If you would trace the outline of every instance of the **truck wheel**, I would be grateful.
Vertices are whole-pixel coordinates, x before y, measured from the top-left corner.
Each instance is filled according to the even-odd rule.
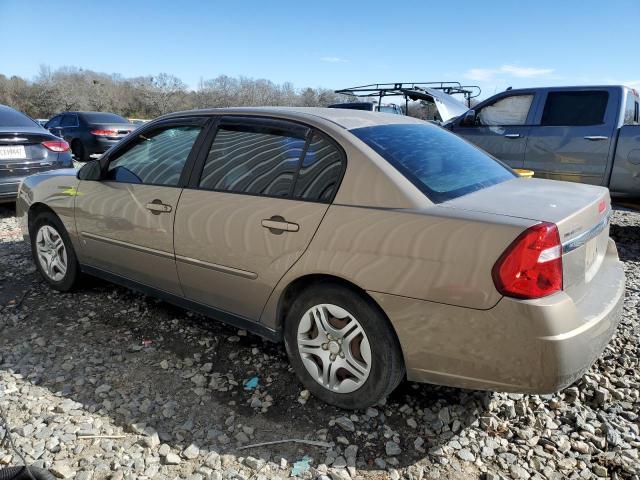
[[[360,409],[374,404],[393,391],[404,376],[404,363],[398,340],[386,317],[373,302],[354,290],[335,284],[322,284],[305,289],[294,302],[286,315],[284,333],[285,345],[291,364],[304,386],[317,397],[327,403],[346,409]]]
[[[37,269],[50,286],[57,290],[65,292],[74,289],[80,277],[80,267],[72,244],[64,227],[58,217],[49,211],[38,214],[33,224],[30,234],[32,253]]]

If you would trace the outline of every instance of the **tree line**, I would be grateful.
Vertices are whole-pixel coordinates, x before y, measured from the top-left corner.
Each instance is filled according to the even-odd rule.
[[[240,106],[301,106],[305,107],[324,106],[334,103],[349,101],[349,98],[325,88],[307,88],[297,89],[289,82],[278,84],[266,79],[259,79],[221,75],[215,78],[201,81],[196,89],[191,89],[178,77],[166,73],[150,76],[126,78],[118,74],[106,74],[74,67],[64,67],[53,70],[46,66],[41,66],[38,75],[31,81],[18,76],[8,77],[0,73],[0,104],[8,105],[35,118],[49,118],[57,113],[67,111],[106,111],[116,113],[128,118],[150,119],[168,113],[183,110],[206,108]],[[434,119],[437,115],[434,105],[421,102],[410,102],[408,115],[426,119]],[[388,102],[399,103],[404,109],[404,100],[390,98]]]
[[[38,74],[32,81],[16,76],[8,77],[0,73],[0,104],[5,104],[23,112],[34,118],[48,118],[57,113],[65,111],[107,111],[131,118],[152,118],[175,111],[202,108],[240,106],[323,106],[345,100],[345,97],[325,88],[309,88],[297,89],[290,83],[277,84],[269,80],[221,75],[215,78],[201,81],[196,89],[191,89],[178,77],[165,73],[152,76],[125,78],[118,74],[108,74],[72,67],[65,67],[54,70],[42,65]]]

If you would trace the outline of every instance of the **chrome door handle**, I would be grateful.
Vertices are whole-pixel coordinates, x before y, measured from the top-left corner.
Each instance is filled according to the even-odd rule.
[[[145,207],[154,214],[167,213],[172,211],[171,205],[164,204],[160,200],[156,199],[151,202],[146,204]]]
[[[520,138],[522,136],[518,133],[513,133],[509,134],[505,134],[504,136],[505,138],[514,139]]]
[[[599,141],[608,140],[608,136],[592,135],[590,136],[584,136],[584,139],[592,141]]]
[[[299,231],[299,225],[295,223],[287,222],[283,217],[279,216],[272,216],[271,218],[262,220],[261,225],[265,228],[269,229],[272,233],[279,234],[285,232],[295,232]]]

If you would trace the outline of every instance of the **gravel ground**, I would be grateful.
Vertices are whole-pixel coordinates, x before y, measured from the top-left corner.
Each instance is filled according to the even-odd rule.
[[[576,384],[557,394],[545,396],[487,393],[404,382],[382,405],[352,414],[320,403],[301,389],[280,346],[145,296],[90,278],[84,288],[74,294],[59,294],[46,287],[33,266],[28,246],[21,240],[12,208],[0,206],[0,405],[6,410],[14,439],[29,462],[53,471],[58,478],[97,479],[263,479],[297,477],[326,479],[517,478],[640,478],[640,393],[638,312],[640,293],[640,213],[615,211],[612,232],[626,267],[628,282],[623,321],[615,337],[594,367]],[[0,465],[21,463],[12,451],[0,445]],[[316,441],[322,444],[290,443],[244,448],[253,444],[287,439]],[[258,387],[245,390],[244,381],[257,376]]]

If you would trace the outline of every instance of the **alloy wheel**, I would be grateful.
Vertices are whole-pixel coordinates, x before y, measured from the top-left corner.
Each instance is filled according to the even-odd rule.
[[[320,304],[310,308],[303,316],[298,326],[297,335],[297,346],[305,368],[315,381],[327,389],[337,393],[350,393],[358,389],[367,381],[371,368],[371,349],[369,341],[363,328],[356,318],[344,309],[336,305],[330,304]]]
[[[50,225],[43,225],[37,232],[35,245],[38,259],[43,271],[49,279],[56,282],[61,281],[65,277],[67,270],[67,252],[62,238],[58,231]]]

